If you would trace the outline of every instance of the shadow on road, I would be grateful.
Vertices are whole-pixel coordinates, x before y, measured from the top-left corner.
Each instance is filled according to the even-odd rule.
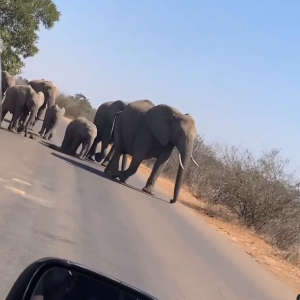
[[[59,146],[53,144],[48,142],[47,143],[45,139],[44,141],[42,140],[40,141],[39,142],[39,143],[54,150],[62,153]]]
[[[169,202],[161,198],[145,193],[141,190],[131,185],[122,183],[118,180],[113,178],[109,175],[100,170],[95,168],[91,166],[86,165],[86,164],[79,161],[75,160],[77,158],[69,157],[71,158],[66,157],[52,151],[52,155],[65,161],[68,163],[92,173],[97,175],[103,178],[107,179],[116,183],[121,184],[136,191],[155,199],[162,201],[166,203],[170,203]],[[48,144],[50,148],[54,149],[55,147],[60,148],[56,146],[45,142],[41,142],[41,143],[46,144]],[[96,164],[99,168],[100,166],[99,164],[88,161],[85,162]]]

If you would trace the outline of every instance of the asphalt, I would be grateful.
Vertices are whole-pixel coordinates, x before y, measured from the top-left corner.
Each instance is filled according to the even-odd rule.
[[[235,300],[269,300],[296,299],[296,295],[237,246],[206,223],[192,211],[179,203],[173,204],[168,203],[169,198],[158,190],[155,198],[139,191],[144,185],[144,180],[137,175],[129,179],[129,186],[122,185],[108,178],[103,172],[103,168],[96,164],[81,161],[74,157],[67,156],[44,145],[42,138],[31,139],[0,129],[0,262],[0,294],[4,298],[20,272],[33,261],[41,257],[52,256],[73,260],[118,278],[164,300],[222,299]],[[63,123],[59,128],[53,140],[53,144],[60,145],[67,123]],[[7,128],[7,123],[3,122],[2,126]]]

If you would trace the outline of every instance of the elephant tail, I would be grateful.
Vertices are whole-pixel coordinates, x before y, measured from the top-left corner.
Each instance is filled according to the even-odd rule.
[[[118,116],[119,116],[122,111],[120,111],[116,113],[114,117],[112,127],[110,132],[109,141],[111,141],[111,137],[112,138],[115,125],[116,120]]]

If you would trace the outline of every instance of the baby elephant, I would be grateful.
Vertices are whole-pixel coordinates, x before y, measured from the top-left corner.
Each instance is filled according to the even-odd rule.
[[[65,113],[65,108],[60,108],[57,104],[55,105],[47,108],[41,130],[39,133],[44,138],[50,140],[52,140],[52,138],[59,124]]]
[[[67,154],[71,155],[75,155],[77,150],[80,145],[82,145],[81,151],[79,155],[79,159],[84,159],[86,156],[94,140],[97,135],[97,129],[95,125],[84,117],[79,117],[70,122],[66,129],[63,141],[61,147],[61,151]]]

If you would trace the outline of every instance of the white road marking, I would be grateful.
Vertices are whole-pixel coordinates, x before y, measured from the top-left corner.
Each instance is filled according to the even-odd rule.
[[[12,178],[12,180],[25,185],[31,186],[33,185],[27,182],[16,178]]]
[[[52,207],[52,202],[49,201],[45,199],[43,199],[39,197],[33,196],[35,195],[28,194],[24,191],[11,186],[6,186],[4,185],[5,188],[10,190],[15,193],[20,195],[25,198],[31,201],[46,207]]]
[[[5,188],[8,189],[17,194],[24,195],[27,193],[24,191],[11,186],[8,186],[4,185]]]
[[[25,197],[25,198],[34,202],[43,206],[50,207],[52,207],[52,203],[49,201],[45,199],[43,199],[39,197],[34,196],[34,195],[27,194],[23,196]]]

